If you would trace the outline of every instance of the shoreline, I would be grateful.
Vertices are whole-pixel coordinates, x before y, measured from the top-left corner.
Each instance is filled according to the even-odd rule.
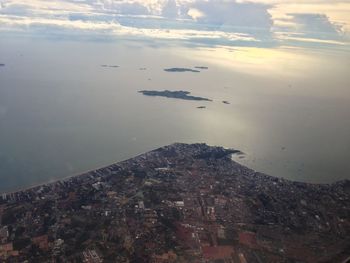
[[[34,189],[41,186],[48,185],[60,182],[71,178],[85,175],[100,169],[108,168],[110,166],[124,162],[138,157],[144,154],[160,149],[170,145],[166,145],[166,146],[159,147],[149,151],[141,153],[129,158],[114,162],[110,164],[101,165],[101,166],[91,169],[86,170],[69,175],[58,179],[54,179],[50,181],[40,183],[36,183],[32,185],[28,186],[20,187],[18,189],[7,191],[0,191],[0,197],[4,195],[9,195]],[[345,181],[349,181],[349,179],[338,180],[334,182],[330,183],[313,183],[309,182],[297,181],[289,179],[282,177],[274,176],[257,171],[239,162],[239,160],[234,160],[233,157],[234,155],[238,155],[242,152],[239,151],[238,153],[233,153],[231,154],[232,156],[231,160],[247,168],[259,173],[272,177],[288,181],[294,183],[300,183],[308,185],[320,185],[324,186],[337,184],[337,183]]]
[[[59,179],[53,179],[53,180],[41,183],[36,183],[32,185],[25,187],[21,187],[15,190],[0,192],[0,196],[5,195],[3,194],[9,195],[17,193],[26,191],[42,186],[56,183],[75,177],[81,176],[100,169],[106,168],[114,164],[116,164],[136,157],[140,155],[136,155],[136,156],[123,160],[115,162],[111,164],[100,166],[96,168],[83,171],[75,173],[71,175],[66,176]]]
[[[156,150],[164,147],[166,146],[162,146],[145,152],[139,153],[131,157],[129,157],[125,159],[108,164],[105,164],[92,169],[84,170],[80,172],[75,173],[71,175],[66,176],[59,179],[54,179],[51,181],[49,181],[41,183],[36,183],[32,185],[28,186],[20,187],[18,189],[9,191],[8,192],[4,191],[4,192],[0,191],[0,197],[5,194],[9,195],[33,189],[40,186],[52,184],[69,179],[75,177],[81,176],[92,172],[97,170],[106,168],[112,165],[121,163],[137,157],[142,155]],[[170,144],[168,145],[173,145],[171,144]]]

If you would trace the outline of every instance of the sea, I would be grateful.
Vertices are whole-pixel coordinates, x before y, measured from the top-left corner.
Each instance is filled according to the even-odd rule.
[[[235,160],[253,169],[273,176],[310,183],[329,183],[350,178],[350,52],[324,48],[313,49],[290,47],[272,47],[268,48],[184,45],[180,43],[146,42],[127,40],[74,40],[5,36],[0,40],[0,63],[6,65],[0,67],[0,193],[18,190],[39,184],[50,182],[127,159],[162,146],[177,142],[190,143],[204,143],[241,150],[245,155],[233,157]],[[145,96],[137,91],[142,90],[188,90],[192,95],[208,98],[213,101],[194,101]],[[174,67],[188,68],[209,67],[198,72],[167,72],[163,69]]]

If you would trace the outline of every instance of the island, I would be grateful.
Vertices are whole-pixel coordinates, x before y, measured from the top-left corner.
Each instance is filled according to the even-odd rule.
[[[0,67],[4,67],[5,65],[6,64],[0,63]]]
[[[116,65],[109,65],[103,64],[105,65],[101,65],[101,67],[106,67],[113,68],[117,68],[120,66]]]
[[[350,254],[350,181],[342,181],[331,184],[311,184],[291,181],[257,172],[232,160],[232,156],[240,151],[201,144],[190,144],[176,143],[140,155],[130,159],[59,181],[16,192],[0,195],[0,262],[122,262],[183,263],[200,262],[215,263],[219,262],[282,263],[348,262]]]
[[[221,102],[225,104],[230,104],[230,102],[225,100]]]
[[[206,66],[195,66],[194,68],[199,69],[206,70],[209,68]]]
[[[187,68],[166,68],[168,69],[164,69],[164,71],[169,72],[189,72],[198,73],[201,71]]]
[[[205,109],[207,107],[205,106],[198,106],[197,109]]]
[[[191,96],[189,91],[181,91],[183,90],[177,91],[172,91],[166,90],[162,91],[150,90],[142,90],[138,92],[141,93],[146,96],[158,96],[162,97],[180,99],[184,100],[203,101],[213,101],[209,99],[201,97]]]

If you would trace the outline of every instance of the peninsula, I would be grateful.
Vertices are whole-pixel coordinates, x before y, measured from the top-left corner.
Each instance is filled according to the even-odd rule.
[[[191,93],[187,91],[181,91],[183,90],[177,91],[172,91],[166,90],[162,91],[148,90],[142,90],[138,92],[141,93],[146,96],[158,96],[162,97],[180,99],[184,100],[203,101],[213,101],[207,98],[193,96],[189,95]]]
[[[302,263],[329,262],[336,263],[346,262],[350,255],[350,181],[343,181],[328,185],[300,183],[269,176],[252,170],[232,160],[231,155],[240,152],[220,147],[211,147],[205,144],[187,144],[175,143],[109,166],[60,181],[9,194],[3,194],[0,198],[0,262],[123,262],[182,263],[195,262],[274,263],[289,262]]]

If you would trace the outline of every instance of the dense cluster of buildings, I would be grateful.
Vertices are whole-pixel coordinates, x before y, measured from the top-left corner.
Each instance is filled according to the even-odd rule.
[[[350,181],[345,181],[329,185],[317,185],[294,182],[257,173],[231,160],[231,155],[234,151],[202,144],[173,144],[120,163],[61,181],[9,194],[3,194],[0,198],[0,262],[150,262],[159,263],[182,262],[221,262],[225,263],[278,262],[345,262],[350,253]]]

